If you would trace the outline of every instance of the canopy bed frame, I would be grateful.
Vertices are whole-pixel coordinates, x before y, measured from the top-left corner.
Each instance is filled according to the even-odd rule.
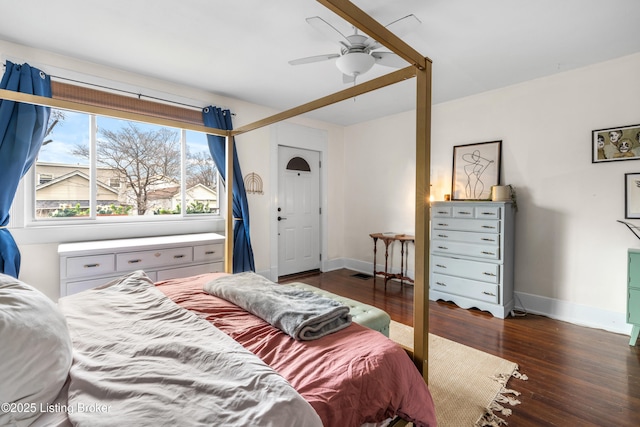
[[[351,98],[415,77],[416,81],[416,170],[415,209],[415,270],[414,305],[414,346],[412,357],[424,379],[428,381],[428,341],[429,319],[428,290],[429,239],[428,235],[430,172],[431,92],[432,61],[424,57],[348,0],[316,0],[321,4],[382,44],[411,64],[407,67],[263,119],[229,131],[167,119],[155,118],[150,116],[53,98],[48,98],[0,89],[0,98],[8,100],[108,116],[135,121],[144,121],[164,126],[176,127],[226,137],[226,160],[227,176],[233,176],[233,137],[263,127]],[[232,180],[227,180],[227,212],[225,224],[226,236],[232,235],[234,217],[231,213],[232,201]],[[225,239],[225,272],[232,272],[233,239]]]

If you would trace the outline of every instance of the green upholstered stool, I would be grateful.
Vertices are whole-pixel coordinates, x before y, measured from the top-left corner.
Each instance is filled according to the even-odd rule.
[[[350,313],[354,322],[369,328],[380,332],[388,338],[389,334],[390,316],[384,311],[375,307],[362,303],[358,301],[337,295],[316,287],[304,283],[294,282],[285,285],[310,291],[325,297],[330,298],[343,304],[350,308]]]

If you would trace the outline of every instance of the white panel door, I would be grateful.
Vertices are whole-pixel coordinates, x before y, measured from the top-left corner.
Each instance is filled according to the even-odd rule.
[[[278,152],[278,163],[279,167],[277,216],[278,220],[278,275],[282,276],[320,268],[320,183],[319,179],[320,153],[316,151],[280,146]]]

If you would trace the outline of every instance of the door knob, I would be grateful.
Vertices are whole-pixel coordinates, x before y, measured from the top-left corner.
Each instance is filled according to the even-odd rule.
[[[277,217],[278,221],[286,220],[287,218],[279,216]]]

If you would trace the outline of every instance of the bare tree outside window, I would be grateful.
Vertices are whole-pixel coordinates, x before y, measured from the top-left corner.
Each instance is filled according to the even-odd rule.
[[[173,186],[179,186],[181,161],[179,133],[166,128],[154,128],[145,130],[130,121],[120,128],[116,130],[99,128],[98,133],[99,137],[96,150],[98,164],[112,169],[118,172],[125,182],[126,191],[131,192],[132,201],[138,215],[144,215],[149,210],[150,194],[154,191]],[[85,145],[77,145],[74,154],[89,158],[89,148]]]

